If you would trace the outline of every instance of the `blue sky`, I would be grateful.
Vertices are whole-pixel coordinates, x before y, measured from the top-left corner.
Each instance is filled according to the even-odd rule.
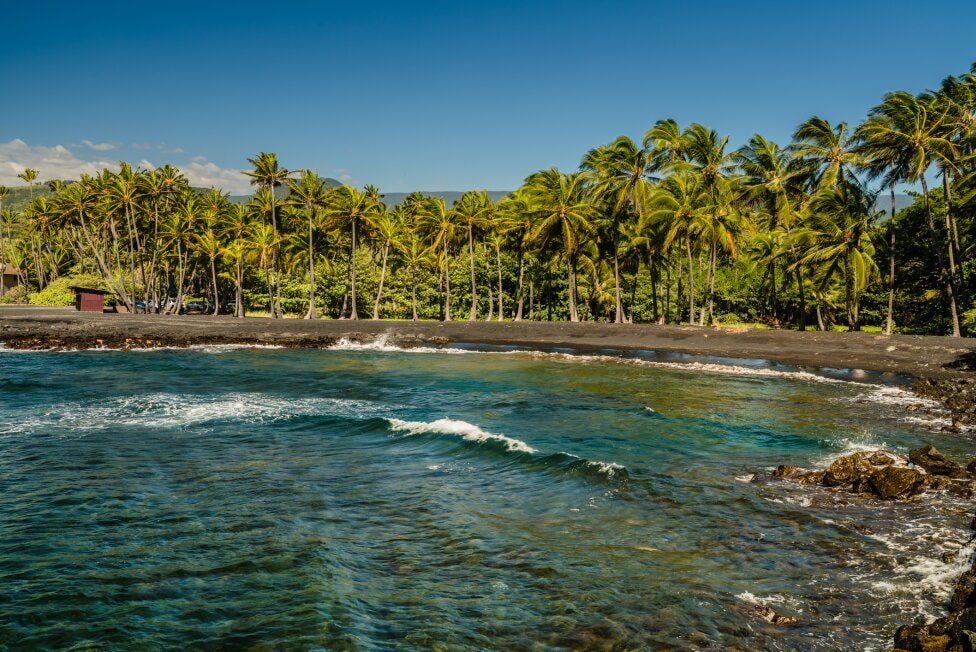
[[[811,115],[856,122],[889,90],[917,91],[936,86],[945,75],[965,73],[976,57],[972,39],[963,33],[971,19],[971,5],[961,2],[890,2],[747,3],[699,1],[694,3],[541,1],[332,3],[291,0],[287,2],[45,2],[40,9],[23,2],[5,6],[0,59],[0,184],[21,185],[13,175],[25,166],[40,168],[42,179],[73,176],[122,159],[145,166],[171,163],[181,167],[196,184],[216,184],[235,193],[246,189],[246,157],[273,150],[288,169],[307,168],[358,185],[373,183],[386,191],[512,189],[530,172],[551,166],[574,170],[585,151],[624,133],[638,139],[657,119],[673,117],[683,125],[695,120],[729,135],[736,146],[756,131],[784,143],[796,125]]]

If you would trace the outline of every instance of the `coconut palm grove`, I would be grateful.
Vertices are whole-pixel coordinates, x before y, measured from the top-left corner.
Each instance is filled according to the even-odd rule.
[[[191,187],[178,168],[135,169],[125,162],[94,176],[42,182],[44,169],[25,169],[22,188],[0,188],[0,264],[17,269],[18,286],[0,289],[2,302],[70,304],[69,286],[94,286],[111,292],[110,301],[131,312],[172,312],[195,300],[207,311],[310,319],[549,320],[710,324],[751,323],[800,329],[875,328],[886,332],[976,335],[976,63],[970,71],[949,76],[920,92],[895,90],[880,98],[859,124],[834,123],[817,116],[801,117],[790,142],[776,143],[757,133],[736,150],[718,125],[680,124],[671,119],[652,120],[640,142],[624,135],[582,153],[578,170],[546,169],[528,173],[521,187],[494,201],[487,191],[470,190],[448,205],[443,198],[414,192],[394,206],[378,187],[350,187],[265,151],[248,158],[252,196],[234,198],[218,189]],[[911,203],[900,208],[897,198],[907,192]]]

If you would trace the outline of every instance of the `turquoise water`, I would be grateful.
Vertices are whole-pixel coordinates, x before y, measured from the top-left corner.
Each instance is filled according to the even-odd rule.
[[[530,353],[416,352],[350,347],[344,350],[203,349],[132,352],[0,352],[0,647],[216,648],[421,649],[887,649],[896,625],[941,610],[949,583],[972,551],[967,546],[956,564],[943,564],[940,554],[966,542],[971,505],[923,498],[893,507],[784,483],[748,483],[749,475],[787,461],[814,468],[850,450],[882,446],[903,452],[926,441],[962,459],[973,450],[971,439],[933,432],[939,419],[904,410],[919,401],[895,387],[833,380],[760,365],[677,363]],[[757,604],[800,618],[797,625],[775,626],[753,616]]]

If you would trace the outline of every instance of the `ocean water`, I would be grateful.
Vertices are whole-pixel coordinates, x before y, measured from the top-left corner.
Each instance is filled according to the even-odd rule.
[[[402,351],[379,343],[322,350],[210,348],[140,351],[0,352],[0,648],[223,648],[364,650],[755,649],[786,650],[888,649],[895,626],[942,611],[952,582],[971,557],[971,502],[925,497],[893,505],[781,482],[749,483],[750,475],[786,462],[816,468],[849,451],[881,447],[904,452],[927,441],[962,460],[973,453],[972,437],[939,433],[944,420],[930,405],[876,376],[815,373],[749,362],[506,351]],[[799,618],[796,624],[778,627],[753,615],[759,605]],[[942,552],[960,550],[957,560],[945,564]]]

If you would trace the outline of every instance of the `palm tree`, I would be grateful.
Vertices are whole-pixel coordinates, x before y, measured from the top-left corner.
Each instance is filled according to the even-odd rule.
[[[287,201],[291,205],[305,210],[307,222],[308,269],[309,289],[309,304],[304,319],[317,319],[315,304],[315,224],[317,215],[324,207],[326,203],[325,181],[314,171],[306,169],[301,171],[298,181],[289,178],[288,183],[290,195]]]
[[[684,239],[688,266],[687,273],[689,324],[693,325],[695,321],[695,311],[694,306],[695,292],[693,254],[694,243],[702,229],[702,218],[711,207],[707,191],[700,176],[685,171],[668,177],[661,181],[651,199],[646,219],[651,222],[662,222],[665,226],[664,248],[668,248],[677,239]]]
[[[381,272],[377,293],[373,309],[372,320],[379,320],[379,309],[386,276],[388,256],[391,248],[396,241],[403,228],[405,219],[404,209],[398,208],[391,212],[384,210],[374,217],[371,225],[375,236],[381,244],[381,255],[382,259]]]
[[[883,178],[883,185],[889,186],[891,203],[890,216],[887,225],[889,236],[889,254],[888,299],[884,335],[891,335],[893,326],[893,313],[895,293],[896,265],[896,184],[905,178],[906,172],[903,166],[904,162],[901,151],[887,147],[886,139],[875,141],[876,134],[885,134],[895,126],[889,125],[873,124],[888,122],[888,117],[877,113],[857,128],[857,150],[861,157],[862,168],[867,172],[868,180]]]
[[[6,260],[4,252],[4,236],[2,223],[0,223],[0,297],[5,296],[4,277],[6,266]],[[3,202],[9,194],[9,190],[7,187],[0,185],[0,215],[3,215]]]
[[[870,277],[877,269],[873,257],[874,249],[871,239],[872,208],[875,198],[862,192],[859,185],[842,184],[837,189],[825,188],[815,195],[808,208],[809,214],[804,227],[792,235],[800,244],[803,253],[800,262],[814,266],[818,271],[818,290],[823,292],[835,274],[842,274],[845,288],[845,303],[849,330],[854,331],[860,330],[859,303],[861,293],[868,284]]]
[[[350,282],[351,310],[349,319],[358,320],[356,289],[356,261],[357,227],[362,222],[368,222],[376,217],[382,210],[382,206],[378,201],[375,194],[370,192],[368,187],[363,191],[359,191],[353,187],[344,185],[335,189],[330,195],[331,199],[327,206],[326,215],[336,226],[348,225],[351,232],[350,271]]]
[[[458,224],[466,226],[470,266],[471,288],[471,305],[469,317],[469,321],[475,321],[477,317],[477,289],[474,256],[474,237],[476,230],[480,230],[488,221],[493,213],[494,207],[486,192],[469,191],[464,193],[460,199],[455,202],[452,211]]]
[[[39,174],[38,169],[27,168],[21,173],[17,174],[17,177],[25,181],[29,186],[29,196],[32,201],[33,197],[33,186]]]
[[[596,196],[606,200],[611,214],[610,222],[613,262],[615,309],[614,323],[623,323],[624,316],[620,279],[619,244],[621,223],[635,220],[641,211],[636,190],[655,166],[651,151],[646,147],[639,147],[628,137],[620,136],[610,145],[593,149],[583,159],[581,168],[595,176],[594,191]]]
[[[953,337],[961,336],[957,304],[957,296],[954,279],[947,269],[934,223],[925,174],[933,162],[952,160],[954,146],[945,136],[943,125],[946,119],[946,109],[934,106],[904,91],[898,91],[886,95],[881,104],[870,111],[870,117],[862,127],[861,132],[866,141],[870,141],[877,156],[898,162],[894,167],[903,172],[904,179],[911,183],[920,182],[927,221],[930,245],[936,256],[940,272],[946,286],[946,292],[949,303]]]
[[[438,197],[430,197],[427,202],[424,211],[419,214],[419,226],[427,234],[432,251],[442,247],[442,252],[440,256],[442,260],[442,276],[445,288],[444,321],[452,321],[451,310],[450,264],[450,245],[454,239],[456,226],[454,212],[447,209],[444,200]]]
[[[793,135],[794,143],[792,147],[797,165],[808,177],[810,188],[814,191],[825,188],[835,189],[842,185],[860,185],[858,181],[853,172],[863,164],[858,148],[858,132],[850,133],[846,122],[840,122],[834,127],[826,120],[817,116],[813,116],[799,126]]]
[[[280,283],[278,278],[280,251],[280,239],[278,235],[278,227],[276,211],[277,205],[275,189],[283,184],[292,172],[279,166],[275,153],[260,152],[257,157],[246,159],[255,168],[251,171],[243,171],[245,175],[251,177],[251,184],[268,190],[268,197],[269,201],[268,212],[273,229],[275,241],[279,243],[273,254],[271,264],[274,280],[274,295],[271,299],[271,309],[272,317],[277,318],[281,317],[280,290]]]
[[[708,287],[709,305],[709,323],[712,318],[712,308],[714,301],[714,280],[716,268],[717,250],[721,243],[729,243],[728,230],[721,225],[730,226],[729,220],[733,212],[730,206],[730,193],[729,178],[733,168],[734,153],[725,152],[729,136],[720,137],[716,131],[708,129],[697,123],[693,123],[684,131],[685,153],[691,169],[701,178],[702,186],[708,194],[711,206],[708,226],[704,233],[709,247],[709,260],[706,283]],[[703,302],[699,324],[705,326],[705,307]]]
[[[580,173],[562,174],[556,167],[533,174],[526,178],[525,183],[534,212],[538,212],[538,220],[532,234],[532,239],[538,241],[544,246],[552,240],[561,244],[563,260],[567,268],[569,315],[572,322],[579,322],[576,273],[581,242],[593,232],[594,209],[587,197],[585,185],[585,176]]]
[[[417,286],[416,272],[418,268],[430,262],[431,258],[431,251],[426,246],[418,231],[418,227],[404,229],[401,237],[394,240],[393,244],[400,253],[402,261],[410,278],[411,296],[411,308],[413,321],[418,321],[417,300],[416,294]],[[403,209],[409,211],[408,206]]]
[[[501,199],[496,208],[496,218],[495,225],[496,231],[514,240],[517,246],[518,268],[518,275],[516,293],[516,309],[512,321],[522,321],[524,309],[524,281],[526,262],[526,252],[528,247],[533,226],[533,213],[530,206],[530,199],[524,187]]]
[[[753,252],[767,265],[771,280],[772,319],[777,320],[776,273],[777,262],[783,253],[775,250],[783,241],[778,232],[781,228],[786,235],[794,228],[798,220],[799,207],[807,201],[805,187],[808,176],[807,171],[795,165],[789,151],[782,148],[758,134],[754,134],[748,143],[736,152],[735,161],[742,174],[741,185],[743,203],[762,218],[762,232],[775,236],[759,244],[759,249]],[[801,306],[797,325],[803,325],[805,309],[803,280],[798,265],[795,274]],[[790,253],[795,255],[795,248]]]

